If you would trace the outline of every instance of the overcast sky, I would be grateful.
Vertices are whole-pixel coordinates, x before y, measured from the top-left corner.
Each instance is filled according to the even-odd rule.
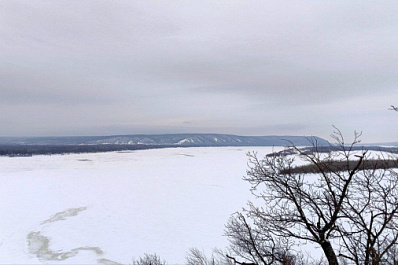
[[[31,1],[1,0],[0,8],[0,136],[98,135],[150,133],[226,133],[244,135],[315,135],[328,138],[334,125],[350,136],[354,130],[363,131],[363,142],[398,141],[398,113],[387,110],[391,104],[398,104],[398,1],[309,1],[235,1],[231,0],[195,1],[147,0],[135,1]]]

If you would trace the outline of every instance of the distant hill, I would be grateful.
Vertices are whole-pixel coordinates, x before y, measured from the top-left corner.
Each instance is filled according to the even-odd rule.
[[[398,146],[398,142],[384,142],[382,143],[367,143],[363,145],[380,146]]]
[[[325,146],[330,144],[325,140],[318,137],[288,136],[243,136],[220,134],[166,134],[162,135],[128,135],[106,136],[63,137],[0,137],[0,156],[22,156],[43,155],[77,153],[88,153],[113,151],[136,150],[175,147],[199,147],[222,146],[287,146],[293,144],[297,146],[307,146],[311,145],[311,141],[316,141],[319,146]]]
[[[310,140],[315,140],[321,146],[330,144],[327,141],[318,137],[290,136],[242,136],[223,134],[164,134],[162,135],[126,135],[104,136],[63,137],[0,137],[0,145],[49,145],[53,146],[76,145],[138,145],[161,146],[286,146],[292,144],[299,146],[307,146],[311,144]]]

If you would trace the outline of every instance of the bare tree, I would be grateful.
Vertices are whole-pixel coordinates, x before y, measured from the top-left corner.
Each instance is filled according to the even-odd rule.
[[[133,261],[132,265],[166,265],[166,261],[162,261],[159,256],[158,256],[155,254],[144,254],[144,257],[140,257],[138,260],[134,260],[133,258]]]
[[[384,264],[391,265],[398,265],[398,248],[396,247],[394,248],[392,248],[387,255],[388,255],[387,260],[388,261]]]
[[[235,258],[228,256],[231,259],[238,264],[252,264],[250,265],[261,264],[268,265],[277,262],[287,265],[293,265],[294,263],[286,262],[292,258],[289,254],[289,249],[291,245],[288,238],[274,236],[269,230],[262,228],[268,224],[264,223],[261,226],[249,224],[248,221],[252,221],[257,222],[256,218],[252,218],[251,220],[247,220],[242,213],[235,213],[230,219],[226,226],[226,231],[225,235],[230,238],[232,252],[250,262],[251,263],[239,263]]]
[[[227,258],[228,254],[223,252],[223,251],[218,249],[214,249],[210,257],[207,257],[205,253],[196,248],[191,248],[187,254],[186,260],[186,264],[189,265],[234,265],[234,264],[231,260]]]
[[[350,260],[355,264],[367,264],[371,265],[378,264],[386,264],[391,256],[391,252],[396,248],[398,237],[398,177],[395,171],[384,166],[384,170],[376,169],[361,170],[361,174],[356,175],[350,189],[346,202],[342,211],[344,217],[345,226],[341,225],[339,231],[342,241],[341,252],[341,256]],[[384,160],[378,159],[381,164]]]
[[[320,152],[316,142],[312,142],[314,152],[304,151],[295,146],[289,147],[297,155],[289,156],[267,156],[260,160],[255,153],[249,154],[249,169],[245,178],[252,186],[251,190],[256,199],[255,203],[250,203],[243,213],[235,214],[226,226],[226,235],[230,237],[231,248],[236,256],[257,264],[284,264],[283,257],[288,257],[294,245],[311,242],[321,247],[328,263],[332,265],[345,264],[381,265],[386,263],[391,252],[397,247],[398,231],[398,177],[395,171],[390,168],[392,163],[398,168],[397,160],[379,158],[374,168],[370,168],[367,162],[373,158],[364,150],[354,152],[354,148],[359,142],[360,133],[355,133],[353,142],[347,146],[341,133],[337,128],[332,136],[337,145],[333,146],[334,151],[326,153]],[[313,166],[313,174],[300,172],[296,159]]]

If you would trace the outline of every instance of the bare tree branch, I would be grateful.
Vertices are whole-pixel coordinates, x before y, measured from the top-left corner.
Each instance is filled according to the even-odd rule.
[[[292,246],[302,243],[313,242],[320,246],[329,264],[338,265],[340,260],[342,264],[373,265],[387,264],[397,249],[398,237],[398,174],[391,167],[398,168],[398,160],[384,157],[372,159],[366,150],[358,151],[357,145],[360,141],[361,133],[355,132],[353,141],[347,145],[340,130],[336,126],[332,137],[336,142],[334,150],[328,153],[318,152],[317,141],[312,141],[314,152],[309,152],[292,145],[284,155],[271,155],[259,160],[256,153],[249,153],[249,169],[244,179],[251,184],[251,190],[256,200],[240,213],[236,213],[230,220],[226,227],[226,235],[230,238],[232,252],[238,257],[255,264],[284,264],[292,250]],[[297,161],[304,165],[309,165],[317,170],[307,173],[297,170]],[[237,259],[233,257],[235,264],[240,264]]]
[[[397,106],[391,105],[389,109],[389,110],[398,111],[398,107]]]

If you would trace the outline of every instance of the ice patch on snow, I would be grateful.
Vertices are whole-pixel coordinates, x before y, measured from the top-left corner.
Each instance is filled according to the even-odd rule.
[[[98,264],[109,265],[124,265],[121,263],[115,262],[105,258],[102,258],[97,260]]]
[[[62,250],[54,250],[50,248],[51,242],[50,237],[47,237],[42,234],[42,231],[31,231],[27,236],[27,241],[29,253],[36,256],[39,260],[44,261],[63,261],[69,259],[78,255],[83,251],[91,252],[97,256],[101,256],[105,253],[100,247],[87,246],[74,248],[68,251]],[[45,224],[49,224],[65,220],[71,217],[77,216],[81,212],[87,209],[87,207],[81,207],[79,208],[70,208],[64,211],[55,214],[48,219],[42,222],[41,225]],[[121,264],[114,261],[104,258],[97,259],[98,264],[113,265]]]
[[[35,231],[28,234],[27,238],[29,251],[32,254],[37,256],[40,260],[51,261],[60,261],[65,260],[78,255],[80,251],[93,251],[96,255],[101,255],[104,253],[100,248],[96,247],[87,247],[89,246],[83,247],[75,248],[69,251],[55,251],[50,248],[50,239],[44,236],[39,232]]]
[[[76,216],[77,215],[82,211],[86,210],[88,208],[86,207],[82,207],[78,208],[71,208],[66,210],[62,212],[57,213],[41,223],[41,225],[48,223],[56,222],[58,221],[65,220],[70,217]]]

